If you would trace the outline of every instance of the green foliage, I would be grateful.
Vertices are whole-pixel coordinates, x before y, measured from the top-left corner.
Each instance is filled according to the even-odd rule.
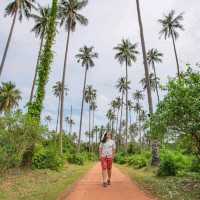
[[[145,154],[147,155],[143,154],[138,154],[136,155],[130,156],[128,159],[128,165],[132,166],[137,169],[139,169],[147,166],[149,161],[147,157],[149,157],[149,155]]]
[[[192,160],[191,169],[189,169],[193,172],[197,172],[200,173],[200,160],[196,158],[197,159],[194,159]]]
[[[136,154],[140,152],[141,150],[141,148],[139,144],[135,142],[136,143],[130,143],[128,146],[127,153],[130,154]]]
[[[44,133],[44,129],[38,125],[38,123],[32,119],[30,117],[19,112],[15,112],[17,113],[11,113],[5,116],[0,118],[0,171],[8,169],[14,167],[19,167],[22,163],[23,157],[26,152],[30,150],[32,146],[34,146],[36,142],[40,139],[42,134]]]
[[[117,153],[114,159],[114,163],[115,162],[119,164],[123,164],[127,163],[127,156],[125,152],[121,152]]]
[[[69,163],[74,164],[80,165],[84,165],[84,155],[79,153],[73,153],[75,154],[71,154],[67,156],[67,159]]]
[[[40,145],[35,149],[35,152],[32,160],[32,164],[34,168],[41,169],[48,169],[46,168],[53,170],[57,170],[61,169],[64,165],[64,157],[61,156],[55,147],[51,146],[44,147]]]
[[[191,137],[189,138],[191,139],[187,141],[191,143],[193,152],[200,157],[200,124],[199,118],[200,102],[199,94],[200,88],[200,72],[192,70],[190,67],[186,72],[181,75],[179,79],[174,79],[170,80],[167,86],[168,93],[162,102],[158,106],[156,113],[152,117],[151,123],[152,133],[152,137],[157,138],[162,138],[167,135],[168,136],[173,134],[176,132],[180,138],[183,135]]]
[[[38,67],[38,73],[37,88],[34,102],[29,104],[28,111],[30,115],[38,120],[40,119],[40,115],[42,110],[44,97],[45,97],[45,87],[47,83],[50,70],[53,59],[52,46],[53,48],[54,39],[56,35],[56,28],[57,8],[57,0],[53,0],[52,2],[52,6],[47,29],[46,39],[45,44],[43,50],[41,54],[40,63]]]
[[[180,152],[165,150],[162,152],[161,153],[161,161],[158,172],[158,176],[175,176],[177,175],[179,171],[187,171],[191,168],[191,164],[192,160],[189,156],[186,156],[180,153]]]

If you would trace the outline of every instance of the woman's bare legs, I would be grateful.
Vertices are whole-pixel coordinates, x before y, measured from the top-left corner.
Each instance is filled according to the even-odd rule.
[[[106,183],[107,179],[107,171],[106,170],[102,170],[103,183]]]
[[[108,183],[110,184],[111,177],[112,171],[112,169],[108,169],[107,171],[108,177]]]

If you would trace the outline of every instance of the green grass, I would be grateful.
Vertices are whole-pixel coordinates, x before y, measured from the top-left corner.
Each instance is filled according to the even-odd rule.
[[[70,164],[65,165],[64,169],[58,172],[50,170],[23,170],[17,173],[19,175],[10,175],[3,179],[2,177],[0,180],[0,199],[3,200],[56,200],[58,196],[60,196],[63,192],[67,193],[70,189],[72,185],[92,167],[93,163],[89,162],[91,163],[87,163],[83,166],[72,165]]]
[[[156,170],[155,168],[150,168],[150,167],[137,170],[130,167],[128,167],[124,165],[118,165],[119,168],[125,173],[129,175],[132,179],[134,181],[144,190],[148,193],[152,194],[153,196],[158,197],[159,200],[196,200],[200,199],[200,177],[196,175],[191,175],[180,177],[170,177],[160,178],[154,175]]]

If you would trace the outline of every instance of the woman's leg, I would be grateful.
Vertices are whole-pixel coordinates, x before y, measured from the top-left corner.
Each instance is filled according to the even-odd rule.
[[[110,184],[111,177],[112,173],[112,159],[109,158],[107,161],[107,165],[108,169],[107,167],[108,180],[108,184]]]
[[[102,174],[103,182],[104,183],[106,183],[107,179],[107,163],[106,158],[101,158]]]
[[[107,174],[106,170],[103,169],[102,171],[103,183],[106,183],[107,179]]]
[[[111,179],[112,169],[108,169],[107,172],[108,176],[108,180],[110,180]]]

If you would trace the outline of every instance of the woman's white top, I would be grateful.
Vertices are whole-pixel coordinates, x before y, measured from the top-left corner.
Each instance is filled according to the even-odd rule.
[[[102,149],[101,156],[102,157],[112,157],[113,153],[113,150],[117,149],[116,148],[115,142],[111,139],[108,140],[104,143],[100,143],[100,148]]]

